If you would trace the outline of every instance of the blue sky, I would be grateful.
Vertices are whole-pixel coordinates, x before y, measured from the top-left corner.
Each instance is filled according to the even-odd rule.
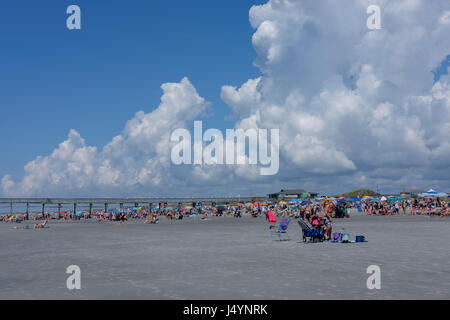
[[[440,80],[441,76],[446,75],[448,75],[448,69],[450,66],[450,55],[448,55],[436,69],[432,71],[432,72],[434,76],[434,81],[436,82]]]
[[[7,173],[17,177],[23,176],[23,166],[38,155],[47,155],[66,137],[70,128],[75,128],[90,145],[101,147],[122,130],[125,123],[140,109],[149,112],[158,106],[161,95],[160,85],[165,82],[178,82],[186,75],[204,98],[213,103],[214,113],[210,118],[204,120],[205,126],[221,128],[233,126],[233,122],[224,119],[230,113],[229,109],[220,99],[220,87],[225,84],[238,85],[248,79],[259,75],[259,70],[252,65],[256,55],[251,44],[252,29],[248,17],[250,6],[265,2],[260,0],[218,1],[205,0],[185,1],[161,0],[143,1],[139,0],[123,1],[27,1],[20,0],[4,2],[0,11],[0,40],[2,44],[0,52],[0,103],[2,114],[0,125],[1,147],[4,153],[0,160],[0,177]],[[82,31],[71,31],[66,28],[66,8],[71,4],[79,5],[82,11]]]

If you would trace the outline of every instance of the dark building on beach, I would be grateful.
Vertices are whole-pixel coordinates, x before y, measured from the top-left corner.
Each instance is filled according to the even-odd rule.
[[[282,189],[281,191],[276,193],[270,194],[268,195],[270,199],[275,200],[295,199],[300,198],[313,198],[317,196],[318,195],[317,193],[309,192],[303,189],[294,189],[286,190]]]

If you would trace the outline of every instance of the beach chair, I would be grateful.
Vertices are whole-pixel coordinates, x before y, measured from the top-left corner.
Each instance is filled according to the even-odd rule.
[[[323,229],[318,230],[316,229],[311,228],[304,220],[301,219],[297,221],[301,229],[302,233],[303,242],[307,242],[308,238],[311,242],[323,242],[324,240],[324,233]]]
[[[291,220],[287,218],[283,218],[281,222],[279,226],[280,227],[273,226],[269,226],[269,232],[270,230],[272,240],[275,235],[277,236],[279,241],[289,241],[290,239],[288,233],[288,228],[290,221]]]

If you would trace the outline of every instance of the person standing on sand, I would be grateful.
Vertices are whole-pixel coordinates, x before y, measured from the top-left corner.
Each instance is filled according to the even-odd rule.
[[[395,215],[400,215],[400,206],[398,201],[399,200],[395,201],[394,208],[395,206],[394,212],[395,210]]]
[[[333,215],[335,212],[336,208],[334,203],[333,202],[329,202],[325,207],[324,213],[325,213],[324,219],[325,229],[325,238],[326,240],[330,240],[331,239],[332,229]]]
[[[403,200],[401,205],[403,213],[403,216],[406,216],[406,211],[407,205],[406,200]]]
[[[119,223],[120,225],[124,224],[125,225],[127,220],[126,216],[124,212],[122,212],[119,217]]]
[[[306,221],[311,222],[311,220],[310,220],[312,215],[311,210],[312,209],[308,206],[306,206],[305,213],[305,215]]]

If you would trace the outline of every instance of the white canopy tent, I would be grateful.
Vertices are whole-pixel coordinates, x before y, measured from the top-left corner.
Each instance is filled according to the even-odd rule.
[[[424,193],[419,194],[418,196],[422,198],[443,198],[448,197],[448,194],[444,193],[439,193],[436,191],[432,189],[430,189],[430,190]]]

